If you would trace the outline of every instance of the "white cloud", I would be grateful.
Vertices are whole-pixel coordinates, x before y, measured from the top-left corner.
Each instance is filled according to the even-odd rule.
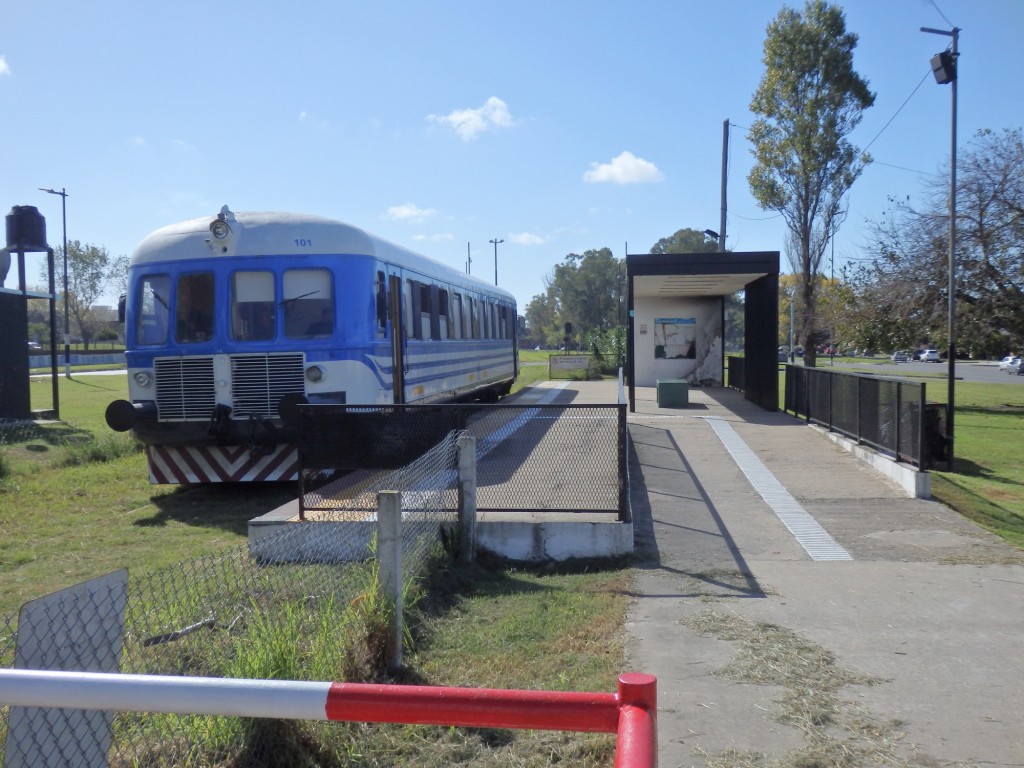
[[[11,74],[10,66],[8,65],[4,56],[0,54],[0,76],[9,75]]]
[[[317,129],[324,129],[329,127],[329,122],[322,118],[305,110],[303,110],[298,113],[298,120],[300,124],[309,125]]]
[[[134,136],[129,139],[129,143],[132,148],[143,150],[148,149],[148,142],[144,137],[140,136]]]
[[[454,236],[450,233],[439,233],[431,235],[414,235],[412,239],[417,242],[448,242],[454,240]]]
[[[655,182],[662,180],[664,176],[653,163],[637,157],[628,151],[624,151],[610,162],[602,164],[596,163],[591,163],[590,170],[584,174],[583,179],[589,183],[599,183],[610,182],[622,185],[626,184]]]
[[[194,145],[179,139],[173,139],[168,142],[172,149],[191,155],[199,155],[200,153],[198,148]]]
[[[512,126],[514,122],[505,102],[496,97],[490,97],[482,107],[455,110],[446,115],[428,114],[427,121],[448,125],[465,141],[473,140],[482,133],[493,128],[506,128]]]
[[[541,245],[546,242],[544,238],[527,232],[515,234],[517,233],[510,234],[509,239],[511,243],[522,245]]]
[[[406,203],[401,205],[389,207],[386,212],[384,218],[394,221],[401,221],[413,223],[421,223],[435,216],[438,212],[434,209],[422,209],[412,203]]]

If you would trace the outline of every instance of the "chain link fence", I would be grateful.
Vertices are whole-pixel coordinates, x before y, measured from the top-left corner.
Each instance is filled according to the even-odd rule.
[[[0,418],[0,446],[9,445],[14,445],[42,437],[44,433],[41,427],[32,420]]]
[[[121,571],[25,604],[18,617],[0,618],[0,661],[5,667],[288,680],[366,680],[380,673],[392,653],[395,636],[389,621],[392,612],[379,577],[386,564],[377,561],[373,494],[384,489],[402,492],[401,558],[406,590],[424,574],[444,535],[456,522],[456,509],[445,501],[450,477],[456,474],[458,433],[453,432],[411,465],[378,476],[347,503],[359,516],[340,515],[321,521],[293,522],[251,539],[250,543],[149,574],[131,576]],[[5,768],[65,766],[217,766],[259,764],[259,755],[285,755],[311,748],[307,733],[293,724],[238,718],[1,707],[0,712],[0,760]],[[276,758],[268,764],[290,764]]]
[[[299,405],[301,424],[299,447],[301,516],[313,519],[335,515],[358,515],[365,510],[366,501],[380,485],[377,475],[391,467],[411,460],[455,429],[476,438],[477,509],[483,511],[576,512],[609,512],[628,522],[626,405],[587,405],[560,404],[502,405],[465,404],[380,406]],[[457,508],[457,477],[453,472],[439,498],[430,502]]]

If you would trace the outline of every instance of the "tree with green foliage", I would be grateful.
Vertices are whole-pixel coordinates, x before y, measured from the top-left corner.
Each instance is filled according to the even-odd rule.
[[[98,299],[112,286],[123,289],[127,279],[127,258],[122,256],[112,260],[106,248],[89,244],[84,244],[77,240],[67,242],[68,289],[67,300],[72,335],[80,337],[86,349],[102,327],[102,323],[91,309]],[[59,246],[55,251],[55,263],[62,263],[64,256],[63,249]],[[63,317],[63,307],[58,310],[58,316]],[[43,280],[49,280],[44,268]]]
[[[549,289],[557,298],[559,323],[571,322],[576,343],[588,333],[595,330],[603,331],[619,324],[619,299],[623,283],[621,277],[621,262],[614,257],[610,249],[604,248],[598,250],[587,250],[582,255],[572,253],[567,255],[562,263],[555,266]]]
[[[592,350],[600,347],[602,356],[618,359],[623,355],[624,332],[617,334],[614,330],[626,326],[625,313],[627,284],[625,260],[615,258],[611,250],[607,247],[578,254],[570,252],[546,281],[546,294],[534,296],[523,312],[531,342],[546,346],[559,346],[565,339],[565,323],[572,323],[571,345]],[[689,253],[718,251],[718,244],[700,231],[684,227],[651,246],[650,253]]]
[[[956,267],[957,348],[973,357],[999,357],[1024,349],[1024,133],[1020,128],[998,132],[982,130],[958,153]],[[853,313],[862,334],[880,333],[908,347],[926,344],[941,350],[948,348],[948,173],[941,172],[924,183],[920,200],[891,200],[891,207],[872,227],[873,260],[854,271],[852,280],[856,300]]]
[[[651,247],[650,253],[655,254],[678,253],[691,253],[714,252],[718,250],[718,243],[703,232],[693,229],[685,228],[679,230],[670,237],[661,239]]]
[[[553,291],[549,288],[546,293],[535,295],[524,310],[524,316],[530,343],[548,348],[557,340],[552,338],[557,322],[557,303],[554,298]]]
[[[846,30],[843,10],[822,0],[807,0],[803,13],[784,7],[767,28],[763,59],[766,69],[749,107],[756,117],[750,132],[756,162],[748,177],[752,193],[762,209],[778,211],[792,236],[789,256],[793,270],[800,280],[800,338],[807,352],[804,365],[816,365],[814,349],[816,294],[820,264],[829,239],[834,236],[846,214],[841,201],[871,158],[854,147],[847,138],[876,98],[853,68],[853,51],[859,38]]]

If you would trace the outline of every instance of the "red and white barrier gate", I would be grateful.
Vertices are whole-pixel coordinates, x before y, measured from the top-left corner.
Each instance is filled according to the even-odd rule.
[[[311,720],[320,720],[617,733],[616,768],[653,768],[657,765],[656,678],[643,673],[620,674],[617,694],[459,688],[349,683],[335,683],[17,670],[0,670],[0,705]]]

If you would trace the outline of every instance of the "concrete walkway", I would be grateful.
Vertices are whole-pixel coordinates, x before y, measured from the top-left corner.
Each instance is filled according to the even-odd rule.
[[[1024,555],[936,502],[914,499],[804,423],[784,413],[766,413],[731,389],[691,389],[689,408],[659,409],[653,389],[637,389],[637,411],[628,418],[633,447],[631,486],[639,561],[627,630],[630,668],[658,676],[660,766],[1024,766]],[[613,384],[578,384],[581,398],[615,402]]]

